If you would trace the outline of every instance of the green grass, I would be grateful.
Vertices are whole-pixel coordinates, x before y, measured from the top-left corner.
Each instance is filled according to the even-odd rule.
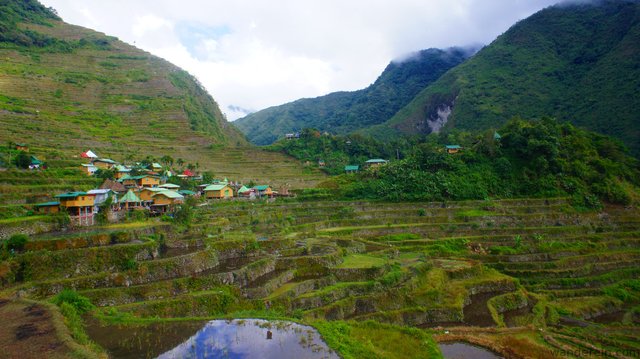
[[[336,268],[369,268],[378,267],[382,266],[387,263],[386,259],[371,256],[367,255],[358,254],[354,254],[345,257],[343,262]]]

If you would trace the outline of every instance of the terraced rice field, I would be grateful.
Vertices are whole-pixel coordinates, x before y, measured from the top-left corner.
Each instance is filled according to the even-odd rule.
[[[154,356],[171,349],[176,342],[153,339],[153,325],[218,318],[291,318],[323,328],[323,322],[344,323],[354,328],[343,335],[356,337],[361,330],[373,336],[378,329],[356,326],[367,321],[392,325],[384,329],[415,339],[417,332],[402,332],[409,326],[442,342],[463,341],[485,346],[509,358],[591,357],[596,354],[616,358],[636,357],[640,351],[640,285],[640,218],[638,209],[610,206],[599,212],[578,213],[563,199],[530,199],[520,200],[423,203],[325,202],[217,203],[199,208],[197,222],[188,229],[162,225],[114,230],[102,229],[79,235],[33,237],[27,246],[28,252],[18,254],[0,268],[1,297],[46,300],[65,288],[76,290],[97,306],[86,319],[88,335],[112,353],[126,349],[141,356]],[[395,344],[370,341],[370,352],[385,358],[400,355],[383,351],[383,347]],[[114,340],[107,332],[129,339]],[[329,340],[340,355],[346,353]]]

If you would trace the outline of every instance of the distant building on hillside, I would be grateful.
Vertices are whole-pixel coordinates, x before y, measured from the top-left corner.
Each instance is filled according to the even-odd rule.
[[[58,199],[60,203],[60,207],[66,209],[71,219],[75,223],[81,225],[92,225],[94,222],[94,215],[95,195],[92,195],[85,192],[70,192],[53,196]]]
[[[103,169],[111,169],[118,164],[114,161],[110,159],[103,158],[101,159],[93,159],[92,164],[98,168]]]
[[[348,165],[344,167],[345,173],[357,173],[359,170],[359,166],[357,165]]]
[[[389,162],[387,160],[381,159],[370,159],[365,162],[365,166],[368,167],[378,167],[384,165],[385,165]]]
[[[445,148],[447,152],[447,153],[451,154],[458,153],[462,148],[461,146],[457,145],[446,145]]]
[[[15,143],[15,149],[20,151],[29,152],[29,148],[27,144],[21,143]]]

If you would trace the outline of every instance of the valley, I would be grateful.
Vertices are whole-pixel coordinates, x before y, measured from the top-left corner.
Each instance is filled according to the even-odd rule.
[[[553,351],[595,350],[632,353],[640,348],[626,339],[637,336],[639,295],[637,281],[639,217],[634,207],[608,206],[597,212],[577,212],[562,198],[416,203],[352,202],[278,200],[273,203],[218,203],[197,208],[197,220],[188,229],[147,221],[130,228],[94,227],[89,233],[31,237],[26,246],[31,249],[4,262],[2,296],[44,301],[70,289],[96,306],[84,316],[89,337],[109,352],[130,353],[122,357],[154,357],[178,344],[180,339],[160,344],[153,339],[159,324],[171,333],[173,326],[194,328],[185,332],[186,338],[208,320],[223,318],[287,319],[316,327],[331,349],[343,357],[404,357],[401,349],[383,339],[389,335],[402,339],[410,352],[438,356],[435,342],[465,341],[486,347],[506,357],[554,358]],[[424,336],[431,345],[419,344]],[[346,328],[347,335],[335,335]]]

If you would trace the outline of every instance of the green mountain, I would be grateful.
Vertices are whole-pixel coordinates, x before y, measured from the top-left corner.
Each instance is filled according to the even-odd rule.
[[[246,145],[246,139],[236,128],[227,122],[215,101],[191,75],[168,62],[104,34],[62,22],[53,9],[47,9],[35,0],[23,1],[2,0],[0,5],[0,138],[4,144],[8,141],[28,143],[31,147],[45,151],[42,155],[49,158],[71,154],[75,155],[90,148],[100,155],[113,157],[120,160],[130,154],[140,158],[146,155],[168,154],[195,162],[198,158],[195,154],[208,147]]]
[[[256,112],[234,122],[247,136],[251,142],[261,145],[269,144],[284,136],[285,133],[295,132],[304,128],[314,128],[336,134],[346,134],[367,127],[385,122],[419,93],[424,88],[437,79],[448,70],[464,61],[473,51],[459,48],[453,48],[447,50],[433,49],[423,50],[404,60],[390,63],[375,83],[362,90],[351,92],[338,92],[311,99],[304,99]]]
[[[549,7],[518,23],[467,61],[448,72],[424,90],[412,101],[385,124],[368,129],[366,133],[385,138],[399,134],[430,133],[445,124],[445,129],[455,128],[474,130],[499,127],[512,117],[536,118],[548,116],[621,139],[637,157],[640,153],[640,120],[637,110],[640,106],[640,3],[636,0],[603,0],[588,2],[574,2]]]

